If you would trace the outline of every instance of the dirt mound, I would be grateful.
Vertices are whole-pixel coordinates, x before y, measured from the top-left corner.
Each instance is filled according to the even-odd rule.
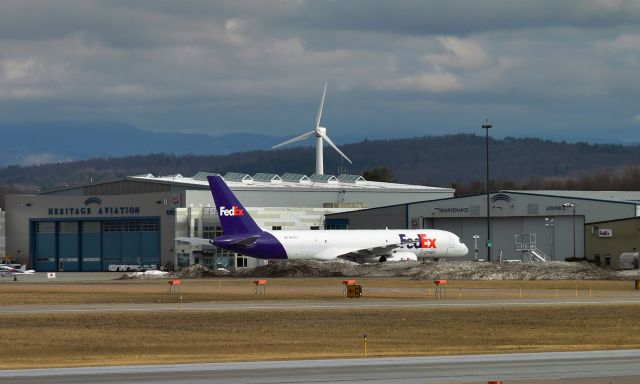
[[[616,279],[623,280],[640,279],[640,271],[617,271],[599,268],[593,264],[584,262],[509,263],[501,262],[496,263],[478,262],[396,262],[365,264],[360,264],[344,261],[335,261],[327,262],[308,260],[306,261],[279,261],[271,262],[267,265],[240,273],[238,277],[407,277],[418,280],[446,279],[459,280],[608,280]]]
[[[411,277],[415,279],[422,279],[426,280],[439,278],[465,280],[585,280],[604,280],[616,278],[614,271],[605,270],[589,263],[552,262],[540,263],[495,263],[473,262],[462,262],[458,263],[428,263],[422,268],[416,268]]]
[[[339,277],[352,276],[354,267],[359,265],[355,263],[339,261],[330,261],[326,262],[313,260],[308,260],[304,261],[279,261],[271,262],[267,265],[258,267],[254,269],[241,272],[238,276],[243,277]]]

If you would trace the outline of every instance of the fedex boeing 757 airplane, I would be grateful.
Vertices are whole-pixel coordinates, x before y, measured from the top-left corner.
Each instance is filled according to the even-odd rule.
[[[208,176],[208,180],[224,234],[211,240],[187,238],[176,239],[192,243],[204,243],[256,258],[273,260],[292,259],[305,259],[328,260],[340,258],[361,262],[376,262],[410,260],[430,258],[462,257],[468,253],[468,249],[458,236],[446,231],[430,229],[410,230],[284,230],[269,231],[261,229],[251,217],[224,181],[220,175]]]

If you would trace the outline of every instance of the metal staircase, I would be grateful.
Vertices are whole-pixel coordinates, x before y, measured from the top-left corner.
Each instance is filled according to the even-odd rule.
[[[545,262],[549,260],[548,256],[544,252],[537,248],[536,243],[536,234],[515,234],[515,251],[522,252],[522,260],[525,262]]]
[[[547,255],[543,252],[540,250],[536,248],[537,249],[533,249],[525,251],[524,250],[523,257],[523,261],[527,261],[534,262],[536,261],[545,262],[547,261]]]

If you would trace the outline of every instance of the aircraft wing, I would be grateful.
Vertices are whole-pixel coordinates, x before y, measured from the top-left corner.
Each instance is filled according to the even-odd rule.
[[[329,260],[337,258],[346,258],[358,256],[367,256],[365,257],[380,256],[390,254],[393,250],[403,245],[400,241],[396,243],[388,244],[367,248],[331,248],[321,252],[314,257],[324,260]]]
[[[371,248],[361,249],[355,252],[360,255],[367,256],[376,256],[390,254],[393,250],[403,245],[399,242],[397,243],[384,245],[384,246],[373,247]]]
[[[212,244],[210,239],[199,238],[183,237],[176,237],[175,240],[182,242],[183,242],[196,245],[209,245],[211,246]]]

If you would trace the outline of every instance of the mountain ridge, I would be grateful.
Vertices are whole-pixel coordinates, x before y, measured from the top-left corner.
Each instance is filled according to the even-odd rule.
[[[282,174],[286,172],[311,174],[315,168],[315,156],[313,146],[269,150],[257,150],[238,152],[226,155],[195,155],[153,154],[122,157],[96,158],[85,160],[33,166],[12,166],[0,168],[0,183],[42,189],[107,180],[131,175],[151,173],[157,176],[179,173],[189,177],[200,171],[223,173],[232,171],[253,174],[260,172]],[[485,180],[486,165],[485,140],[483,136],[467,134],[419,137],[389,140],[365,140],[359,143],[345,144],[340,147],[353,161],[353,165],[341,163],[340,156],[329,147],[325,148],[325,173],[330,174],[349,173],[357,175],[376,168],[389,168],[396,182],[447,187],[454,185],[481,183]],[[544,139],[507,137],[503,139],[490,139],[490,180],[516,182],[547,177],[568,177],[608,168],[616,168],[636,165],[640,156],[640,146],[625,146],[617,144],[596,144],[556,142]]]
[[[121,157],[139,154],[172,153],[177,155],[218,153],[227,154],[247,149],[266,149],[278,143],[281,138],[262,134],[236,133],[215,136],[193,133],[174,133],[146,131],[125,123],[100,122],[90,123],[41,123],[7,124],[0,125],[0,130],[3,134],[3,139],[0,143],[0,165],[32,165],[90,159],[96,157]]]

